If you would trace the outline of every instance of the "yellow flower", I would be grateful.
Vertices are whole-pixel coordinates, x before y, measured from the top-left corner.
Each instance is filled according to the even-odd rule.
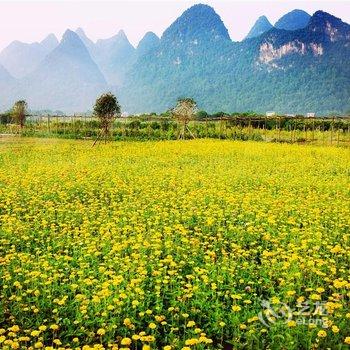
[[[232,307],[232,311],[237,312],[241,310],[241,307],[237,305],[233,305]]]
[[[339,333],[339,328],[335,325],[333,325],[332,328],[331,327],[333,333]]]
[[[185,345],[191,345],[189,346],[194,345],[195,345],[199,343],[199,340],[195,338],[191,338],[193,339],[189,339],[185,341]]]
[[[106,331],[104,330],[106,329],[100,328],[97,330],[97,334],[101,336],[105,335]]]
[[[20,344],[16,341],[12,341],[11,345],[11,349],[19,349],[20,348]]]
[[[337,245],[333,247],[330,251],[333,253],[338,253],[342,251],[342,250],[341,246]]]
[[[271,303],[274,304],[279,304],[280,303],[280,299],[276,296],[275,296],[271,298]]]
[[[321,330],[317,333],[318,337],[323,338],[327,336],[327,335],[326,331],[322,330]]]
[[[36,337],[40,335],[41,331],[37,330],[32,331],[30,334],[32,335],[30,336]]]
[[[211,344],[213,343],[212,339],[208,338],[203,335],[201,336],[200,336],[198,340],[200,344],[201,343],[207,344]]]
[[[249,339],[254,332],[262,337],[272,331],[262,326],[252,305],[258,305],[260,291],[268,291],[272,278],[279,287],[275,289],[268,319],[288,301],[298,299],[293,308],[305,314],[309,300],[322,317],[322,327],[317,323],[300,327],[296,317],[278,330],[284,339],[297,328],[299,335],[294,340],[294,348],[302,348],[302,338],[313,333],[320,347],[336,348],[341,342],[346,348],[350,336],[346,327],[350,317],[350,311],[346,302],[350,296],[347,258],[350,236],[346,231],[350,210],[343,204],[348,195],[345,172],[349,165],[348,149],[344,147],[320,147],[273,143],[209,140],[142,142],[113,142],[89,148],[90,141],[7,137],[0,140],[0,246],[1,300],[7,301],[0,331],[0,349],[75,349],[88,350],[150,348],[165,350],[217,348],[217,340],[231,336],[229,322],[233,316],[239,333],[247,337],[234,339],[236,348],[244,347],[244,338]],[[169,138],[175,137],[176,122],[159,120],[152,124],[141,116],[141,126],[129,130],[130,119],[116,123],[115,137],[127,134],[145,136],[154,129],[162,135],[165,127]],[[51,122],[51,129],[65,131],[63,135],[71,136],[73,128],[82,137],[95,134],[94,122],[71,124],[66,117]],[[195,131],[209,136],[216,133],[219,125],[211,121],[196,125]],[[220,122],[231,138],[246,132],[233,126],[238,120],[231,118]],[[202,330],[198,318],[201,304],[208,310],[217,309],[217,317],[208,318]],[[266,135],[259,128],[249,135],[271,139],[272,120],[268,120]],[[46,133],[46,123],[31,123],[23,132],[41,128],[39,133]],[[173,297],[170,305],[156,303],[170,290]],[[340,131],[338,144],[344,146],[348,135]],[[266,337],[266,348],[273,347],[271,337]],[[47,310],[49,298],[53,304],[50,315]],[[280,138],[287,140],[289,134],[283,130]],[[331,128],[330,121],[325,120],[325,128]],[[303,137],[307,130],[295,132]],[[166,343],[164,333],[172,335]],[[90,329],[94,322],[99,322],[95,329]],[[0,125],[0,133],[8,126]],[[321,131],[315,130],[315,138]],[[325,303],[317,307],[322,299]]]
[[[193,321],[189,321],[188,320],[187,327],[191,327],[195,326],[195,322]]]
[[[21,329],[20,328],[18,325],[13,325],[13,326],[8,329],[8,330],[16,333],[17,332]]]
[[[305,301],[305,297],[301,296],[297,298],[297,303],[300,304],[304,302]]]
[[[147,335],[149,336],[145,336],[141,339],[146,342],[151,342],[155,341],[155,337],[151,335]]]
[[[137,300],[133,300],[132,302],[132,306],[135,307],[136,307],[141,303]]]
[[[350,336],[348,337],[346,337],[344,341],[345,343],[350,345]]]
[[[233,294],[232,293],[231,298],[235,300],[239,300],[242,299],[242,296],[238,294]]]
[[[148,327],[151,329],[154,329],[158,326],[154,323],[150,323]]]
[[[132,322],[131,322],[130,318],[125,318],[123,322],[124,325],[128,327],[131,326],[132,326]]]
[[[27,341],[25,342],[30,341],[30,337],[26,336],[22,336],[17,339],[22,342],[23,341]]]
[[[287,326],[290,327],[295,327],[296,325],[296,321],[292,320],[291,320],[287,322]]]
[[[132,341],[130,338],[126,337],[127,338],[123,338],[121,341],[121,345],[130,345]]]
[[[310,299],[314,301],[321,300],[321,296],[318,294],[311,294],[310,297]]]

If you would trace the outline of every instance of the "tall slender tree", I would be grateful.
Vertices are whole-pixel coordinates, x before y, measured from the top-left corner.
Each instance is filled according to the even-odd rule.
[[[106,142],[111,130],[112,125],[115,120],[121,113],[121,108],[117,99],[113,94],[109,92],[101,95],[96,101],[94,108],[94,115],[99,119],[100,123],[100,127],[101,129],[93,145],[95,145],[100,138],[103,138]]]
[[[14,122],[15,123],[20,126],[21,130],[24,127],[26,119],[27,109],[27,102],[24,100],[20,100],[16,102],[15,103],[12,109],[12,118]]]
[[[181,126],[180,133],[179,131],[178,139],[186,139],[186,131],[188,131],[192,138],[195,138],[188,125],[191,120],[195,119],[198,111],[196,103],[193,98],[179,98],[175,107],[171,111],[172,116],[176,119]]]

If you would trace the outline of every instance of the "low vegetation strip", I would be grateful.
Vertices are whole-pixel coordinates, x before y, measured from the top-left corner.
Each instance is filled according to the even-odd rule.
[[[350,118],[292,118],[274,117],[270,118],[262,117],[248,117],[225,117],[206,118],[190,121],[183,137],[188,138],[211,138],[248,141],[246,140],[293,143],[307,143],[325,145],[333,145],[350,146]],[[16,134],[31,137],[49,137],[71,139],[96,139],[100,132],[100,124],[96,118],[76,116],[68,117],[28,117],[25,126],[21,128],[15,124],[9,123],[10,119],[6,119],[2,125],[0,122],[0,134]],[[182,125],[175,120],[168,117],[144,116],[140,117],[119,118],[113,123],[109,136],[110,140],[175,140],[182,136]]]

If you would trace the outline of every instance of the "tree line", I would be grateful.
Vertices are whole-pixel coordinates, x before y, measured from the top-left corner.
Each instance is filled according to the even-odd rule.
[[[170,123],[176,123],[178,127],[178,133],[177,138],[184,139],[188,137],[194,138],[195,134],[191,129],[190,122],[195,121],[208,123],[220,121],[224,123],[224,128],[230,128],[237,127],[242,129],[246,128],[270,130],[278,129],[291,131],[296,130],[306,131],[311,130],[329,131],[335,129],[349,132],[349,120],[338,118],[306,118],[302,115],[292,116],[280,116],[268,117],[254,112],[236,113],[229,114],[224,112],[218,112],[213,114],[209,114],[205,111],[198,109],[196,101],[191,98],[179,98],[174,107],[161,114],[152,113],[134,116],[131,116],[127,119],[132,121],[124,127],[134,131],[149,128],[155,130],[160,129],[169,130]],[[96,118],[96,122],[91,122],[90,126],[100,130],[93,134],[95,138],[94,145],[99,141],[106,141],[111,138],[112,134],[111,130],[115,123],[116,119],[121,117],[121,107],[116,96],[109,92],[98,97],[93,107],[93,111],[92,115]],[[10,122],[18,125],[19,129],[22,131],[26,123],[26,119],[29,115],[28,110],[28,103],[24,100],[18,100],[9,113],[0,116],[0,121],[4,124]],[[205,133],[196,126],[196,132],[201,134]],[[208,125],[201,129],[208,129]]]

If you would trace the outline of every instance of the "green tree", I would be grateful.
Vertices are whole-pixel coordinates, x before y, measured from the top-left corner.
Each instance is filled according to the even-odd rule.
[[[27,110],[27,102],[24,100],[20,100],[16,102],[15,103],[12,109],[12,118],[14,122],[15,123],[20,126],[21,130],[24,127],[26,118]]]
[[[206,111],[202,110],[197,113],[197,118],[200,119],[204,119],[209,117],[208,113]]]
[[[179,98],[175,107],[171,111],[172,116],[178,121],[178,123],[182,125],[181,130],[178,137],[179,138],[185,139],[186,135],[186,129],[193,138],[195,138],[193,134],[189,128],[188,125],[191,120],[194,120],[198,112],[197,105],[193,98]]]
[[[99,119],[100,125],[101,130],[97,138],[94,143],[95,145],[99,138],[103,137],[106,143],[107,138],[110,133],[111,127],[116,118],[121,115],[121,108],[117,99],[113,94],[109,92],[101,95],[96,101],[94,107],[93,111],[95,116]]]

